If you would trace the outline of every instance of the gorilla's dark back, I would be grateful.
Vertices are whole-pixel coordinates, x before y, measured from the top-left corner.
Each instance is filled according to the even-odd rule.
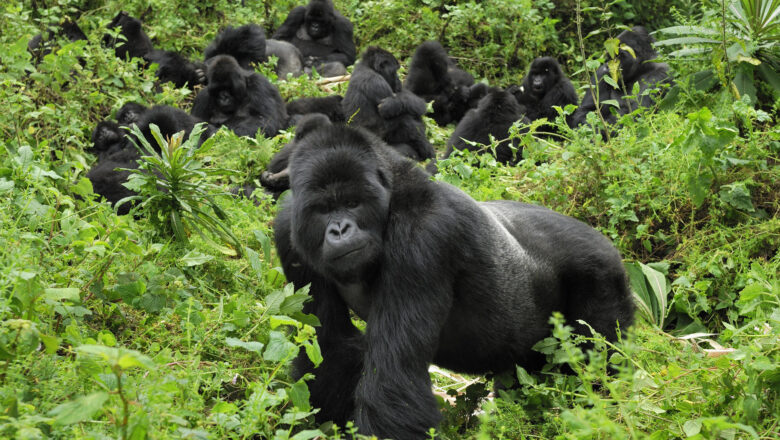
[[[454,149],[465,150],[474,150],[481,147],[469,145],[463,139],[485,145],[490,145],[490,136],[501,142],[496,149],[496,157],[499,162],[506,164],[516,164],[522,157],[522,152],[516,139],[512,140],[512,145],[516,151],[510,148],[508,138],[510,128],[515,121],[522,120],[528,124],[528,119],[524,117],[525,108],[519,104],[510,92],[503,90],[493,90],[479,102],[478,108],[469,110],[459,123],[448,141],[448,148],[444,156],[448,158]]]

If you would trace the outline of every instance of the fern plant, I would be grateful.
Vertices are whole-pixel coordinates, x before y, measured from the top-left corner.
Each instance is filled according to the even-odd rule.
[[[220,187],[205,180],[209,176],[224,174],[225,170],[204,167],[202,162],[195,156],[205,153],[214,144],[211,138],[200,144],[200,138],[205,128],[204,124],[197,124],[185,142],[183,132],[176,133],[169,139],[164,138],[155,124],[150,124],[151,132],[160,149],[160,153],[146,140],[136,125],[132,127],[133,140],[141,155],[138,169],[126,169],[132,173],[124,185],[138,194],[122,199],[117,204],[139,201],[137,209],[143,212],[161,235],[172,235],[181,243],[188,243],[190,234],[194,231],[206,241],[227,255],[239,255],[241,245],[230,229],[228,216],[215,200],[219,195],[230,195]],[[210,237],[217,237],[228,246],[218,243]]]
[[[725,84],[731,86],[738,98],[747,94],[754,104],[758,102],[757,77],[766,85],[775,100],[780,97],[780,0],[722,0],[722,8],[719,29],[714,24],[695,26],[676,26],[659,29],[660,33],[673,36],[657,42],[655,46],[684,46],[670,53],[670,57],[688,58],[710,54],[715,64],[715,71],[709,70],[699,73],[696,79],[700,84],[713,84],[716,71]]]

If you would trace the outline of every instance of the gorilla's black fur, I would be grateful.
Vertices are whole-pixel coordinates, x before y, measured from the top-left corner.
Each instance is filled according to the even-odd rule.
[[[345,117],[341,105],[343,97],[339,95],[333,95],[325,97],[306,97],[293,100],[286,104],[286,109],[291,118],[290,125],[297,125],[297,123],[303,115],[314,113],[320,113],[325,115],[333,122],[345,122]]]
[[[330,125],[331,121],[326,115],[319,113],[311,113],[301,116],[296,127],[295,135],[294,139],[273,156],[266,170],[261,174],[260,181],[263,186],[267,189],[276,197],[289,188],[289,162],[291,156],[303,138],[319,127]]]
[[[632,112],[640,106],[645,107],[653,106],[658,95],[650,90],[672,83],[667,64],[652,62],[658,56],[652,45],[654,40],[642,26],[636,26],[630,30],[623,31],[618,37],[622,44],[629,46],[635,52],[636,58],[628,50],[620,49],[618,55],[620,73],[618,82],[620,86],[617,90],[602,79],[610,74],[608,65],[604,64],[597,69],[596,78],[591,78],[590,88],[586,91],[581,103],[571,118],[572,127],[585,123],[587,113],[597,110],[596,101],[603,103],[607,100],[617,100],[620,106],[615,115],[611,111],[614,107],[607,105],[601,104],[601,114],[608,123],[615,123],[618,117]],[[635,98],[633,95],[634,84],[638,84],[639,92]],[[666,90],[662,88],[661,95]]]
[[[522,152],[518,144],[517,139],[513,139],[511,148],[508,140],[509,134],[509,129],[515,121],[521,120],[526,123],[530,121],[524,117],[525,109],[508,90],[492,89],[479,103],[477,108],[469,110],[457,126],[448,141],[448,148],[444,156],[448,158],[454,149],[473,151],[482,147],[469,145],[463,139],[485,145],[490,145],[490,138],[491,134],[497,141],[502,141],[496,148],[496,159],[500,162],[506,164],[515,164],[522,159]]]
[[[289,164],[291,191],[275,221],[275,242],[286,276],[299,288],[309,284],[312,301],[304,306],[307,313],[314,313],[322,323],[316,332],[324,361],[315,369],[304,352],[295,360],[295,377],[312,371],[316,378],[308,383],[318,422],[332,420],[340,424],[354,418],[360,433],[401,440],[427,438],[427,431],[441,419],[427,369],[431,363],[469,374],[514,371],[516,364],[535,370],[543,365],[543,357],[531,347],[550,333],[548,319],[553,311],[560,311],[577,331],[590,334],[577,320],[583,320],[611,341],[617,340],[617,328],[624,329],[632,323],[633,304],[620,256],[607,238],[586,224],[541,207],[509,201],[477,202],[454,186],[430,180],[426,172],[388,149],[381,140],[364,130],[340,126],[322,126],[298,141]],[[367,322],[364,334],[352,324],[350,309]]]
[[[116,118],[117,122],[121,125],[126,125],[128,126],[139,121],[142,115],[147,112],[148,108],[141,104],[134,102],[129,102],[124,105],[117,111]]]
[[[143,58],[148,63],[154,63],[158,64],[156,75],[160,82],[169,82],[173,83],[175,87],[180,88],[186,85],[191,89],[198,85],[206,84],[206,67],[204,63],[194,62],[188,59],[176,52],[165,50],[155,49],[147,53]]]
[[[192,115],[217,126],[225,125],[238,135],[254,137],[259,129],[266,136],[273,136],[281,129],[286,127],[288,118],[281,95],[275,86],[263,76],[257,73],[243,69],[233,57],[228,55],[218,55],[207,60],[208,87],[200,91],[193,103]]]
[[[403,91],[397,72],[400,66],[397,60],[389,51],[376,47],[369,47],[363,55],[354,70],[342,103],[342,108],[346,119],[352,124],[367,128],[407,155],[418,160],[425,160],[434,156],[434,152],[426,137],[425,130],[421,117],[425,112],[425,101],[411,92]]]
[[[422,117],[426,110],[426,103],[419,97],[408,91],[402,91],[384,99],[380,102],[377,108],[379,114],[383,120],[383,140],[403,155],[415,160],[420,161],[435,158],[435,151],[427,139],[425,126]]]
[[[552,106],[558,106],[562,108],[569,104],[577,105],[578,101],[578,95],[570,80],[564,75],[558,62],[553,57],[539,57],[533,61],[529,70],[520,87],[513,87],[509,89],[520,104],[526,107],[526,117],[531,121],[542,118],[547,118],[550,122],[554,121],[558,114]]]
[[[459,68],[449,56],[440,43],[436,41],[426,41],[417,48],[412,58],[405,81],[405,88],[427,101],[433,101],[433,119],[440,125],[446,125],[451,122],[458,122],[470,108],[475,106],[479,99],[485,95],[483,86],[474,87],[474,78],[467,72]]]
[[[293,9],[284,22],[273,35],[274,39],[290,42],[300,50],[306,67],[315,67],[322,76],[332,76],[345,73],[345,68],[355,62],[356,56],[356,50],[353,38],[353,24],[337,11],[330,0],[311,0],[307,6],[300,6]]]
[[[125,39],[124,41],[109,34],[105,34],[103,38],[103,44],[108,47],[113,47],[117,57],[122,59],[131,58],[142,58],[153,50],[153,45],[147,34],[143,31],[141,20],[131,16],[125,11],[120,11],[107,26],[108,29],[120,28],[119,32]]]
[[[137,168],[137,161],[141,155],[133,144],[133,135],[123,128],[136,123],[147,142],[159,152],[159,147],[151,132],[151,124],[156,124],[164,138],[170,138],[173,134],[183,131],[186,139],[198,121],[187,113],[177,108],[162,105],[146,108],[136,103],[129,103],[122,107],[116,115],[120,122],[103,121],[98,124],[92,135],[93,146],[91,150],[98,155],[98,160],[87,174],[93,186],[94,192],[101,195],[112,204],[135,193],[121,185],[127,180],[130,173],[126,171],[117,171],[116,168]],[[132,207],[125,203],[117,210],[120,215],[126,214]],[[214,130],[206,130],[201,136],[201,143],[212,134]]]
[[[248,24],[236,28],[229,26],[222,30],[204,52],[204,57],[206,61],[219,55],[231,55],[241,67],[249,70],[252,63],[263,63],[266,59],[266,40],[264,30],[259,26],[255,24]]]
[[[131,16],[126,11],[122,11],[107,25],[109,29],[120,27],[120,33],[127,41],[112,37],[109,33],[103,36],[103,45],[110,47],[114,47],[116,56],[123,59],[129,57],[143,58],[145,67],[153,63],[158,64],[156,75],[160,82],[172,82],[175,87],[182,87],[186,85],[191,89],[198,85],[205,83],[206,78],[205,67],[204,63],[194,62],[176,52],[154,48],[152,42],[142,28],[142,21]]]

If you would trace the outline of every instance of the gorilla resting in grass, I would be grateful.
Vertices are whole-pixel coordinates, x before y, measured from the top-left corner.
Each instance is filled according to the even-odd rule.
[[[508,89],[515,97],[520,105],[526,108],[526,117],[531,121],[546,117],[548,121],[553,122],[559,113],[552,107],[556,106],[564,108],[569,104],[577,105],[578,101],[578,95],[570,80],[566,77],[557,61],[551,57],[539,57],[533,61],[528,73],[522,82],[521,86],[513,86]],[[543,128],[548,131],[555,131],[554,127],[549,125]]]
[[[522,148],[517,138],[509,140],[509,130],[516,121],[520,120],[524,123],[530,122],[525,116],[526,108],[519,104],[513,95],[509,91],[496,88],[490,91],[485,97],[481,99],[477,107],[468,111],[455,128],[447,143],[448,147],[445,153],[445,158],[450,156],[454,150],[463,150],[478,151],[484,148],[481,145],[491,145],[491,135],[499,143],[495,149],[495,156],[498,161],[507,165],[516,165],[522,158]],[[466,141],[475,142],[480,145],[472,145]]]
[[[533,345],[550,334],[549,317],[553,311],[561,311],[578,332],[590,334],[577,320],[584,320],[611,341],[632,322],[633,305],[620,255],[607,238],[586,224],[542,207],[510,201],[477,202],[453,185],[432,181],[424,170],[391,150],[378,138],[362,129],[326,124],[299,140],[289,163],[291,193],[275,221],[275,243],[286,275],[299,289],[309,283],[313,300],[304,307],[319,318],[318,339],[324,361],[314,369],[304,353],[295,360],[297,378],[310,371],[317,377],[309,383],[312,404],[320,409],[318,421],[332,420],[340,424],[353,419],[361,433],[399,440],[427,438],[428,429],[437,426],[441,418],[431,387],[428,366],[432,363],[460,372],[472,374],[514,371],[516,363],[532,370],[543,365],[541,354],[532,350]],[[365,334],[352,325],[350,309],[367,322]]]
[[[323,76],[336,76],[346,74],[346,67],[352,65],[356,58],[356,48],[353,39],[353,24],[335,9],[331,0],[311,0],[307,5],[294,8],[273,35],[273,39],[290,42],[298,48],[303,58],[305,68],[309,73],[313,67]]]
[[[137,125],[143,136],[152,147],[159,152],[159,146],[152,135],[151,124],[157,125],[163,138],[168,138],[183,130],[185,139],[188,138],[196,123],[201,122],[184,111],[170,106],[159,105],[149,108],[137,103],[127,103],[117,113],[117,121],[101,121],[92,133],[92,151],[99,157],[87,174],[93,186],[94,192],[102,196],[113,205],[122,199],[136,194],[123,185],[130,175],[129,171],[117,170],[117,168],[134,169],[138,167],[137,161],[140,157],[140,153],[133,143],[140,144],[134,134],[127,132],[126,127]],[[213,127],[208,127],[201,135],[200,142],[204,141],[214,133]],[[118,214],[123,215],[129,212],[131,204],[123,204],[118,209]]]
[[[667,64],[652,61],[659,56],[652,45],[654,40],[642,26],[636,26],[630,30],[623,31],[618,37],[621,43],[621,48],[618,53],[619,68],[620,74],[617,82],[620,87],[616,89],[607,83],[603,78],[610,75],[608,64],[603,64],[598,68],[595,79],[591,78],[591,86],[586,92],[578,109],[572,114],[571,119],[572,126],[577,126],[585,122],[587,114],[597,109],[597,102],[601,102],[600,111],[605,121],[609,123],[615,123],[620,116],[630,113],[640,107],[649,107],[654,105],[658,97],[663,95],[667,86],[673,82]],[[616,115],[612,113],[613,105],[602,104],[608,100],[616,100],[619,105]],[[634,85],[638,85],[638,93],[634,96]],[[653,89],[661,88],[661,93],[654,93]],[[624,47],[629,46],[634,54]]]

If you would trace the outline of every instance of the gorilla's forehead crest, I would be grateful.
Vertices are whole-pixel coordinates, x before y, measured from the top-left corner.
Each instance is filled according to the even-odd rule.
[[[321,188],[336,183],[358,183],[364,181],[367,175],[375,173],[381,159],[377,151],[377,139],[365,131],[341,126],[329,126],[320,128],[305,137],[301,145],[296,151],[290,161],[291,187],[303,185]]]

